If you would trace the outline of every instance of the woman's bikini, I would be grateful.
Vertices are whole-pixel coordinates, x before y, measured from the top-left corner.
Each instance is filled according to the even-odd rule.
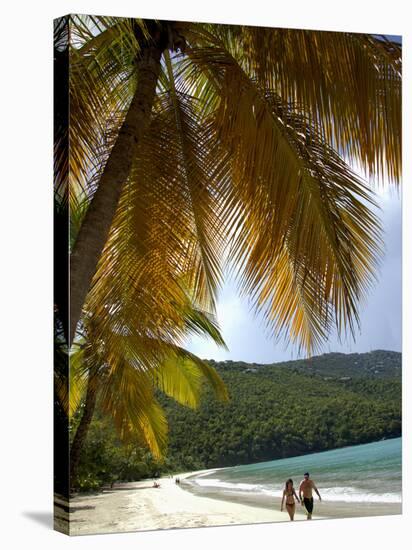
[[[295,506],[294,493],[293,491],[285,492],[286,500],[286,506],[293,507]],[[292,501],[289,500],[292,499]]]

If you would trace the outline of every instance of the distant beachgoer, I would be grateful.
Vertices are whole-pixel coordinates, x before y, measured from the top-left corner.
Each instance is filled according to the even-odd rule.
[[[293,480],[289,478],[286,482],[285,487],[282,498],[281,507],[281,511],[283,511],[283,505],[286,498],[286,508],[288,512],[291,521],[295,520],[294,519],[295,509],[295,497],[297,502],[299,502],[299,499],[293,486]]]
[[[307,519],[310,520],[312,519],[313,508],[314,506],[314,501],[312,491],[313,489],[318,496],[321,502],[321,497],[319,492],[315,484],[310,478],[308,471],[304,474],[304,478],[300,484],[299,489],[299,497],[302,505],[304,505],[307,511]],[[303,493],[303,498],[301,497]]]

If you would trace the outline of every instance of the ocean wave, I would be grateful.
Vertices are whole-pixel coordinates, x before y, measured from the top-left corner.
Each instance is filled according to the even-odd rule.
[[[243,483],[237,483],[225,482],[218,479],[213,478],[201,479],[197,478],[190,481],[194,482],[197,485],[207,487],[227,489],[233,489],[239,491],[251,491],[258,492],[263,489],[262,485]]]
[[[386,493],[365,492],[353,487],[327,487],[321,489],[322,498],[326,501],[357,502],[374,503],[401,503],[402,501],[401,495],[398,493],[384,492]]]
[[[324,501],[356,503],[402,503],[401,494],[388,492],[384,493],[366,492],[355,487],[338,487],[319,487],[322,497]],[[216,478],[197,478],[190,481],[198,486],[213,489],[220,489],[225,492],[252,493],[275,497],[281,497],[284,489],[279,489],[265,485],[260,484],[227,482]]]
[[[205,476],[207,476],[215,473],[218,470],[206,470],[206,471],[202,473],[196,474],[196,479],[201,478]],[[191,479],[191,477],[188,478]]]

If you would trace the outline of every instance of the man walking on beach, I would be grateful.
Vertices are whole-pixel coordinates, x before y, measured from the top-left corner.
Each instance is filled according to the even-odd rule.
[[[307,511],[307,519],[310,520],[312,519],[312,515],[314,502],[312,492],[313,489],[319,497],[319,501],[321,501],[321,497],[319,492],[315,484],[309,477],[309,473],[307,471],[304,475],[304,478],[301,482],[299,488],[299,497],[302,505],[304,504]],[[303,493],[303,498],[301,497]]]

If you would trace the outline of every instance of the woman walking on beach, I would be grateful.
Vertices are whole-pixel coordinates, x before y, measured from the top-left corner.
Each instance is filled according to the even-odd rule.
[[[285,487],[282,498],[281,507],[281,511],[283,511],[283,505],[286,498],[286,508],[288,512],[291,521],[295,520],[294,519],[295,509],[295,497],[297,502],[299,502],[299,499],[293,486],[293,480],[289,478],[286,482]]]

